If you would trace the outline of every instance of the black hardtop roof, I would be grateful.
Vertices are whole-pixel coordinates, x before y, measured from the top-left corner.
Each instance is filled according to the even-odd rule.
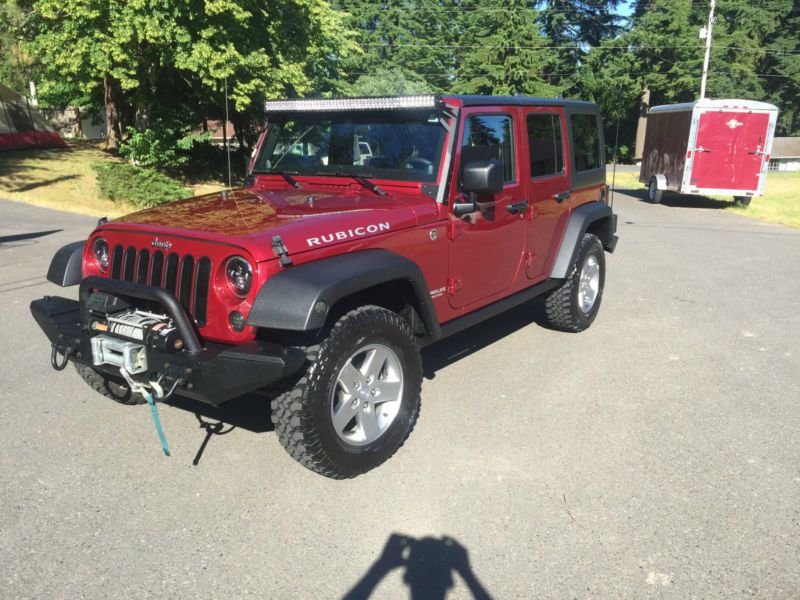
[[[470,106],[494,106],[501,105],[505,106],[509,105],[516,106],[546,106],[569,107],[589,109],[598,109],[599,107],[594,103],[586,101],[526,96],[521,95],[515,96],[464,95],[455,95],[443,94],[442,97],[445,101],[448,99],[455,99],[460,100],[465,107]]]

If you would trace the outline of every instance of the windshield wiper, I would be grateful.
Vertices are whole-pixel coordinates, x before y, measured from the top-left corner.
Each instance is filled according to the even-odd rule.
[[[351,172],[344,171],[330,172],[326,172],[318,172],[317,175],[325,176],[344,177],[350,177],[363,186],[377,194],[382,196],[387,195],[387,192],[372,182],[367,179],[374,176],[367,174],[358,174]]]
[[[285,171],[283,170],[270,168],[262,170],[254,171],[254,173],[275,174],[283,177],[289,184],[298,189],[302,189],[304,187],[296,180],[291,176],[300,174],[296,171]]]

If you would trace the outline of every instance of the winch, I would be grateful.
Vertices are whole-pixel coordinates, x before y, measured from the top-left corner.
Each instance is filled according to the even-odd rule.
[[[94,366],[108,364],[122,368],[130,375],[146,372],[148,368],[147,359],[147,347],[163,352],[177,352],[183,347],[183,342],[170,317],[130,308],[113,314],[99,316],[92,312],[89,322],[89,329],[99,334],[90,338]]]

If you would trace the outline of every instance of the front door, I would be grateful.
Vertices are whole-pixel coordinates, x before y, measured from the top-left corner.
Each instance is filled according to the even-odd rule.
[[[518,273],[521,262],[525,235],[525,210],[521,205],[525,200],[525,188],[519,166],[519,158],[521,154],[519,110],[496,107],[477,108],[465,108],[460,144],[461,148],[455,168],[459,178],[464,165],[472,161],[499,160],[502,164],[505,184],[503,190],[496,194],[477,197],[477,210],[460,218],[451,214],[448,235],[450,239],[448,295],[451,306],[461,308],[490,298],[510,288]],[[463,195],[456,185],[450,200],[451,206]]]
[[[531,107],[523,110],[529,170],[526,176],[527,193],[531,206],[528,216],[527,251],[525,256],[526,274],[530,279],[539,279],[549,274],[556,245],[552,240],[559,240],[569,212],[570,186],[567,157],[564,151],[566,144],[566,132],[563,109],[552,107]]]
[[[695,147],[695,155],[689,184],[694,188],[725,190],[757,190],[762,169],[769,124],[769,114],[761,113],[708,111],[700,114]]]

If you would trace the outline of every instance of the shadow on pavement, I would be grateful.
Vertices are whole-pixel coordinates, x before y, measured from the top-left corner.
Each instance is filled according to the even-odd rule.
[[[479,600],[492,598],[472,570],[467,549],[453,539],[445,536],[440,539],[429,537],[418,539],[400,534],[394,533],[388,539],[380,556],[361,579],[343,596],[343,600],[365,600],[369,598],[383,579],[395,569],[404,568],[403,581],[409,587],[410,597],[414,600],[444,600],[448,592],[454,585],[454,574],[459,575],[468,588],[472,598]]]
[[[44,231],[0,236],[0,244],[15,242],[38,238],[42,237],[63,231],[62,229],[57,229],[53,230],[48,230]]]
[[[544,326],[545,320],[544,305],[542,299],[534,299],[423,349],[422,353],[424,378],[433,379],[437,371],[496,342],[522,328],[534,323]],[[192,464],[198,465],[202,456],[213,437],[227,434],[237,427],[255,433],[274,431],[271,415],[270,402],[277,392],[265,390],[242,395],[219,406],[214,406],[182,396],[173,396],[164,403],[170,406],[194,414],[205,435]]]
[[[487,347],[507,336],[529,325],[536,323],[542,327],[546,326],[544,303],[543,298],[536,298],[480,323],[425,348],[422,352],[424,376],[428,379],[433,379],[438,370]]]
[[[708,209],[722,209],[730,207],[734,204],[733,200],[728,201],[712,199],[704,196],[697,196],[680,194],[672,192],[665,192],[660,204],[670,207],[685,208]],[[642,188],[630,189],[617,188],[615,191],[635,198],[642,202],[650,204],[647,195],[647,190]]]

